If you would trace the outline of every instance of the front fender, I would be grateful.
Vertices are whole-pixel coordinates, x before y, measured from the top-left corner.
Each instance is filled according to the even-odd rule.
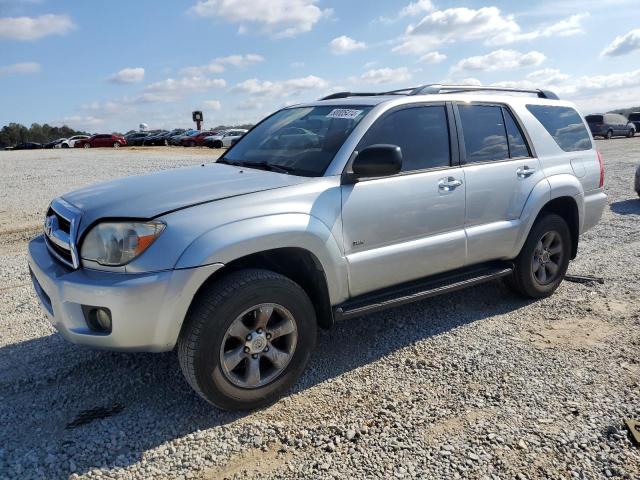
[[[223,225],[208,231],[200,236],[188,246],[177,261],[175,268],[189,268],[216,263],[227,263],[255,253],[280,248],[299,248],[308,251],[318,259],[325,273],[331,304],[336,304],[345,300],[348,294],[346,261],[341,247],[329,229],[322,221],[308,214],[296,213],[288,213],[247,219]]]

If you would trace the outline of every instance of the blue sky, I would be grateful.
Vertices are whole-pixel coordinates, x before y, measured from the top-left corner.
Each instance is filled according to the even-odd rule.
[[[584,112],[640,105],[640,13],[636,0],[575,0],[534,2],[414,0],[376,2],[361,0],[235,0],[131,1],[0,0],[0,126],[10,122],[64,124],[91,131],[128,131],[144,121],[152,128],[190,127],[190,111],[201,108],[205,113],[205,125],[252,123],[281,106],[312,99],[336,90],[375,91],[447,81],[549,88],[576,102]]]

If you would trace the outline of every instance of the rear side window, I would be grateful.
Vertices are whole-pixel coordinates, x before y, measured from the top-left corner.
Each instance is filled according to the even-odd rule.
[[[461,119],[466,155],[466,161],[470,163],[509,159],[509,149],[501,106],[471,105],[458,105],[459,112]]]
[[[402,171],[409,171],[450,166],[450,147],[448,123],[446,110],[444,106],[420,106],[407,108],[392,112],[377,121],[365,135],[358,146],[358,151],[373,144],[390,144],[400,146],[403,157]]]
[[[522,133],[515,121],[511,113],[508,109],[504,108],[501,110],[503,111],[508,140],[509,152],[511,158],[531,157],[529,149]]]
[[[603,115],[589,115],[585,117],[585,118],[588,123],[603,123],[604,119],[603,120]]]
[[[573,108],[561,106],[535,105],[527,105],[527,108],[554,139],[560,148],[566,152],[589,150],[592,148],[591,140],[586,128],[580,116]]]
[[[640,121],[640,113],[631,113],[629,116],[629,121]]]

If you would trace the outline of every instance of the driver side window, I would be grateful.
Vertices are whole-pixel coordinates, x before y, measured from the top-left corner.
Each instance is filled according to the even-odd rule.
[[[385,115],[374,123],[365,135],[358,146],[358,150],[377,144],[387,144],[396,145],[401,148],[403,159],[402,172],[450,166],[451,156],[447,114],[445,106],[438,105],[436,106],[421,106],[405,108]]]

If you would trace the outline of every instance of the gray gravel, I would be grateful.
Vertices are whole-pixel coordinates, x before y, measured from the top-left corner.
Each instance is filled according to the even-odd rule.
[[[497,282],[344,323],[321,335],[307,372],[290,395],[268,409],[243,415],[216,411],[199,399],[183,379],[174,354],[129,354],[93,351],[65,343],[53,330],[39,310],[26,273],[25,240],[38,229],[49,198],[71,188],[105,178],[201,162],[213,153],[175,148],[137,152],[118,151],[0,152],[0,343],[0,477],[19,478],[302,478],[623,478],[640,478],[640,447],[633,444],[622,422],[625,417],[640,419],[640,201],[632,190],[633,171],[640,158],[640,138],[597,142],[605,158],[610,205],[600,225],[583,237],[578,258],[570,265],[570,273],[605,277],[604,285],[564,282],[553,297],[538,302],[521,301]],[[85,410],[115,407],[122,411],[74,428],[65,428]]]

